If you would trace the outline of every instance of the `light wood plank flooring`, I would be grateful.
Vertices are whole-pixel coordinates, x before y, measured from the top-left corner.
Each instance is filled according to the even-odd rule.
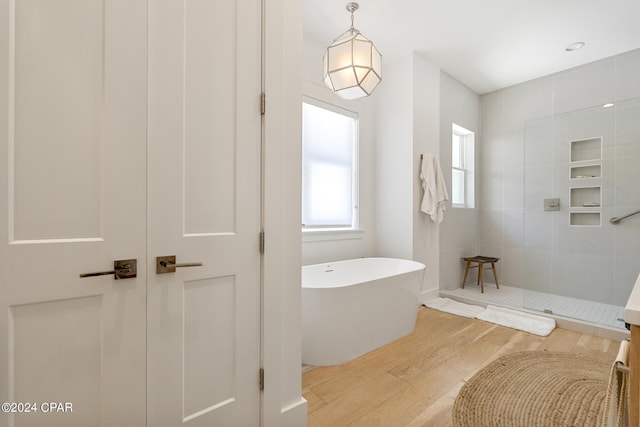
[[[562,351],[588,353],[614,360],[619,346],[619,342],[557,328],[548,337],[541,337],[478,320],[464,318],[421,306],[415,331],[411,334],[343,365],[311,368],[303,373],[303,394],[308,402],[308,425],[324,427],[333,426],[430,426],[443,427],[452,425],[451,411],[456,395],[466,380],[491,361],[507,353],[530,350]]]

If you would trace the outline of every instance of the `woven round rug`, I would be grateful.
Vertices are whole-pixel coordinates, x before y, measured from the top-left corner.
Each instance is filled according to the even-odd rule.
[[[538,351],[511,353],[497,359],[479,371],[462,387],[454,403],[453,410],[453,424],[457,427],[503,426],[507,427],[578,426],[600,426],[602,423],[611,362],[582,354]]]

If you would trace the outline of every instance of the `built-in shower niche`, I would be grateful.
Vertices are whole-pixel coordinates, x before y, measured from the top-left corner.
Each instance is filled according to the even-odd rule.
[[[601,203],[601,187],[597,186],[598,187],[579,187],[570,189],[571,195],[570,197],[571,201],[570,208],[581,208],[585,207],[592,208],[599,208]]]
[[[602,189],[601,185],[602,169],[602,137],[589,138],[570,141],[570,205],[569,226],[601,226],[601,211]]]
[[[571,166],[571,179],[580,179],[601,178],[601,164],[596,165],[578,166]]]
[[[592,138],[571,141],[571,162],[594,161],[599,161],[602,157],[602,137],[596,137]]]
[[[601,222],[600,213],[584,212],[571,212],[570,215],[570,226],[600,226]]]

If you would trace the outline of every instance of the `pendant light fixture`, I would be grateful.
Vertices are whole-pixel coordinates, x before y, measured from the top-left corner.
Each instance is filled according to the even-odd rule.
[[[346,9],[351,15],[351,27],[344,33],[337,37],[327,49],[324,58],[324,83],[343,99],[350,100],[370,95],[382,80],[381,73],[381,55],[372,42],[362,35],[354,26],[354,13],[359,7],[358,3],[351,2],[346,5]]]

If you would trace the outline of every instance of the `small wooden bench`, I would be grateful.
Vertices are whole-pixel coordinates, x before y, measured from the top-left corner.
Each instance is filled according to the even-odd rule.
[[[495,283],[498,290],[499,288],[495,266],[495,263],[498,262],[499,258],[492,257],[478,256],[470,257],[462,258],[466,263],[466,267],[464,277],[462,283],[462,289],[464,289],[465,283],[467,279],[470,268],[478,268],[478,275],[477,282],[481,288],[481,293],[484,293],[484,283],[483,276],[484,264],[491,264],[491,268],[493,272]],[[472,263],[478,264],[472,266]]]

